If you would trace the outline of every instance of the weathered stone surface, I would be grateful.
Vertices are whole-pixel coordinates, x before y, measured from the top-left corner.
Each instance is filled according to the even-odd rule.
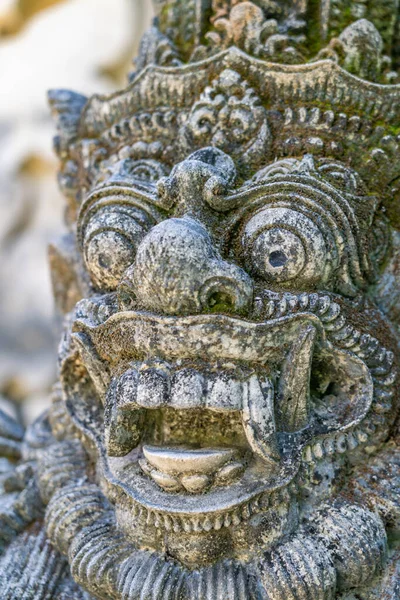
[[[51,588],[52,596],[128,600],[397,600],[399,591],[398,306],[386,293],[398,293],[396,180],[400,177],[399,144],[400,86],[384,84],[384,51],[394,56],[398,10],[393,6],[388,30],[372,8],[351,2],[351,16],[324,3],[189,1],[157,1],[158,19],[144,41],[129,87],[112,95],[87,98],[61,89],[48,95],[59,132],[54,144],[60,160],[60,184],[67,199],[69,236],[52,249],[51,262],[58,306],[65,312],[64,332],[59,349],[59,377],[50,411],[24,433],[3,418],[4,492],[0,498],[5,526],[2,580],[6,590],[20,589],[26,580],[26,598],[35,599]],[[44,552],[52,553],[44,569],[34,568],[27,547],[40,564]],[[40,490],[40,501],[33,502],[28,490]]]

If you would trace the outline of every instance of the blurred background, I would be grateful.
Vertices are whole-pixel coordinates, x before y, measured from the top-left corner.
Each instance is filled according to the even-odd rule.
[[[57,162],[52,151],[53,128],[46,102],[46,90],[50,88],[70,88],[88,95],[96,92],[103,93],[124,86],[142,34],[152,20],[151,0],[0,0],[0,310],[0,407],[28,424],[48,405],[50,390],[56,376],[56,357],[57,337],[47,257],[47,244],[63,231],[64,203],[56,184]]]

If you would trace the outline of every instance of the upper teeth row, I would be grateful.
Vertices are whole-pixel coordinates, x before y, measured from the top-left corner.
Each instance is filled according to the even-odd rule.
[[[119,380],[116,387],[116,403],[121,408],[139,407],[150,408],[168,406],[178,409],[186,409],[203,407],[218,410],[242,410],[243,404],[244,389],[249,379],[243,380],[243,375],[239,378],[234,376],[232,372],[205,373],[191,368],[184,368],[172,373],[162,365],[147,367],[134,367],[125,372]],[[269,391],[271,385],[262,376],[259,381],[262,388],[264,379]]]
[[[180,369],[172,374],[162,365],[138,369],[136,365],[127,371],[111,386],[106,405],[105,426],[107,451],[110,456],[123,456],[136,447],[140,439],[141,429],[140,420],[142,411],[134,409],[168,406],[175,409],[204,408],[215,410],[241,411],[244,431],[252,451],[274,469],[278,467],[281,458],[277,442],[274,409],[274,388],[269,378],[264,375],[259,376],[254,373],[246,373],[237,368],[237,374],[241,379],[225,372],[206,374],[191,368]]]

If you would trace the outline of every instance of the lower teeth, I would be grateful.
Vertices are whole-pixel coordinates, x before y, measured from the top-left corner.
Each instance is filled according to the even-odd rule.
[[[217,450],[212,449],[192,450],[179,448],[173,449],[165,448],[143,447],[145,458],[140,459],[139,463],[142,470],[146,475],[150,476],[157,485],[168,492],[179,492],[195,494],[204,493],[213,485],[224,485],[231,484],[241,476],[245,469],[243,462],[237,460],[237,451],[225,449]]]

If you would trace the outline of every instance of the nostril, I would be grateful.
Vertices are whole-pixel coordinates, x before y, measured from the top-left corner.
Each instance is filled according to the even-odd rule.
[[[249,283],[245,277],[242,282],[238,277],[237,279],[224,276],[213,276],[204,283],[199,292],[199,299],[201,310],[206,311],[225,313],[239,312],[246,309],[250,296],[250,288]],[[230,265],[231,269],[235,267]]]
[[[233,297],[228,293],[224,291],[213,291],[208,297],[207,303],[210,310],[217,312],[230,312],[234,310],[235,306],[235,301]]]

